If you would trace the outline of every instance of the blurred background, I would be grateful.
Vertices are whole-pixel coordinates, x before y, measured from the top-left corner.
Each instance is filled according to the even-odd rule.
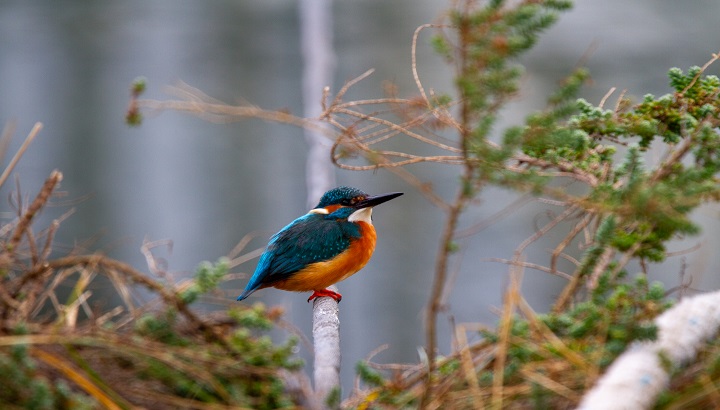
[[[148,116],[138,129],[123,123],[131,81],[139,75],[148,78],[147,98],[165,99],[164,87],[183,81],[227,103],[248,102],[269,109],[285,109],[302,116],[302,63],[297,2],[286,0],[250,1],[139,0],[116,2],[56,0],[16,1],[0,1],[0,123],[16,120],[17,132],[8,152],[14,153],[36,120],[45,126],[15,171],[23,193],[33,196],[52,169],[62,170],[70,204],[61,204],[43,217],[50,221],[74,206],[76,212],[63,223],[55,241],[58,255],[90,239],[89,247],[148,271],[140,249],[143,240],[172,240],[172,250],[158,250],[178,278],[189,277],[199,262],[227,255],[246,234],[257,234],[247,250],[262,247],[273,233],[307,211],[305,176],[306,144],[300,129],[252,120],[220,125],[171,111]],[[619,88],[609,101],[613,104],[622,89],[637,100],[647,93],[660,95],[668,92],[667,69],[703,65],[720,47],[720,1],[677,2],[670,0],[603,1],[579,0],[521,61],[526,67],[522,94],[504,113],[500,128],[518,123],[530,112],[543,107],[546,96],[582,59],[594,79],[581,95],[596,104],[611,87]],[[363,173],[337,171],[338,184],[356,186],[372,194],[403,190],[406,195],[377,209],[374,218],[380,240],[374,258],[363,271],[338,286],[344,297],[341,305],[342,373],[346,393],[351,387],[355,363],[382,344],[390,346],[375,359],[382,362],[417,362],[417,347],[424,345],[423,312],[428,299],[439,237],[444,221],[440,212],[397,177],[385,171]],[[336,67],[333,90],[372,67],[377,71],[348,94],[346,100],[383,96],[383,82],[397,84],[401,97],[417,94],[410,71],[410,42],[416,26],[437,21],[449,3],[443,1],[395,0],[337,0],[333,6]],[[441,354],[450,352],[450,322],[493,324],[507,278],[508,266],[482,260],[489,257],[509,258],[518,244],[549,219],[550,206],[535,204],[522,208],[461,243],[461,259],[455,262],[447,315],[441,318]],[[664,281],[668,288],[680,284],[681,271],[696,289],[717,289],[720,258],[713,250],[720,246],[718,208],[704,207],[695,213],[704,230],[700,236],[675,242],[672,252],[703,243],[699,250],[650,267],[651,279]],[[305,295],[268,289],[255,293],[248,301],[284,306],[287,320],[309,336],[311,311]],[[428,88],[452,93],[452,71],[430,50],[428,33],[419,39],[419,72]],[[525,271],[524,295],[536,310],[545,311],[563,285],[563,281],[541,272]],[[488,189],[462,222],[466,226],[483,220],[509,205],[516,196],[504,190]],[[409,169],[450,197],[455,192],[458,169],[434,165],[422,165]],[[548,241],[527,251],[529,262],[548,264]],[[12,218],[7,198],[16,185],[12,182],[0,189],[2,218]],[[246,281],[229,282],[223,290],[228,300],[234,300]],[[255,269],[255,259],[235,270],[249,274]],[[718,74],[717,64],[708,73]]]

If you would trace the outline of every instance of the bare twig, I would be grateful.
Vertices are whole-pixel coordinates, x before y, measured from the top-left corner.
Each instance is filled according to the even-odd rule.
[[[43,127],[42,123],[37,122],[33,127],[21,146],[13,157],[8,165],[0,176],[0,186],[2,186],[5,182],[17,164],[24,153]],[[6,129],[6,132],[10,133],[12,129]]]
[[[518,246],[514,252],[513,260],[518,261],[520,260],[524,251],[529,245],[537,240],[546,234],[561,222],[578,210],[578,208],[574,206],[571,206],[567,208],[559,215],[548,223],[542,228],[536,232],[531,236],[527,238]]]
[[[527,262],[515,260],[516,259],[511,260],[500,258],[485,258],[484,261],[504,263],[504,264],[537,270],[561,277],[570,281],[573,277],[572,275],[559,271],[556,269],[543,266],[538,264]]]
[[[30,353],[46,364],[54,368],[63,374],[97,400],[105,408],[111,410],[119,410],[131,407],[131,405],[123,400],[123,406],[116,405],[116,401],[120,396],[116,393],[112,394],[112,397],[108,395],[94,383],[87,378],[65,359],[53,354],[37,348],[33,348]]]
[[[593,215],[589,214],[584,216],[579,223],[575,224],[564,240],[560,242],[553,251],[551,257],[551,262],[550,267],[552,271],[556,271],[557,265],[557,260],[559,256],[575,237],[587,227],[590,223],[592,221]]]
[[[468,237],[476,234],[497,221],[516,212],[521,208],[534,200],[533,196],[526,194],[514,200],[513,202],[494,214],[471,226],[460,230],[456,234],[456,238],[460,239]]]
[[[604,95],[599,104],[600,109],[601,108],[605,106],[604,105],[607,99],[616,91],[616,87],[611,87],[609,91]]]
[[[470,388],[471,398],[474,409],[481,409],[485,407],[483,398],[478,379],[467,338],[465,327],[461,325],[456,328],[455,335],[459,348],[459,354],[465,378]]]
[[[101,255],[80,255],[76,256],[68,256],[49,261],[43,265],[40,269],[44,270],[61,268],[71,266],[77,266],[94,265],[120,273],[129,279],[134,283],[139,284],[160,295],[164,302],[171,306],[175,307],[181,313],[199,329],[204,333],[207,339],[218,342],[222,346],[230,351],[234,351],[228,344],[227,340],[220,335],[216,329],[208,325],[194,312],[189,307],[177,294],[163,284],[156,282],[141,272],[137,271],[131,266],[119,261],[111,259]],[[36,274],[32,270],[29,275]]]
[[[695,76],[692,80],[683,90],[680,94],[682,96],[691,88],[692,88],[703,73],[714,63],[720,58],[720,51],[717,53],[713,53],[712,58],[703,65],[700,70]]]
[[[522,272],[521,268],[515,267],[511,267],[510,272],[510,283],[505,294],[502,314],[499,325],[499,339],[497,343],[493,373],[493,378],[491,400],[491,406],[494,410],[503,408],[503,398],[504,376],[505,366],[509,344],[510,333],[516,308],[521,298],[520,292],[520,288]]]
[[[3,128],[2,132],[0,135],[0,163],[4,162],[5,157],[8,151],[9,146],[16,129],[16,121],[8,121]]]

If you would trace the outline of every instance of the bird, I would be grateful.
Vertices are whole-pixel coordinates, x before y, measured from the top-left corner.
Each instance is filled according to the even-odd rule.
[[[324,193],[317,205],[306,214],[296,219],[272,236],[260,258],[255,271],[237,300],[241,301],[260,289],[271,287],[288,291],[304,292],[313,291],[312,295],[308,298],[308,302],[316,298],[326,296],[340,302],[342,294],[326,288],[345,279],[357,272],[365,266],[374,252],[377,236],[372,221],[372,208],[404,194],[400,192],[371,196],[359,189],[345,186],[340,186]]]

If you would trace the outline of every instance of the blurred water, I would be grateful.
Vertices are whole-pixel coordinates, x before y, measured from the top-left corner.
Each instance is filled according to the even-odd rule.
[[[181,80],[227,102],[248,101],[265,108],[285,108],[301,114],[301,61],[295,1],[148,1],[100,2],[41,0],[31,2],[6,0],[0,3],[0,122],[15,118],[19,126],[11,153],[36,120],[46,126],[17,169],[24,193],[33,193],[54,167],[64,172],[63,188],[73,198],[90,195],[56,237],[61,249],[102,232],[102,238],[93,246],[146,271],[139,249],[143,239],[172,239],[175,247],[168,257],[170,270],[189,274],[201,260],[214,260],[230,251],[245,234],[260,231],[252,246],[261,247],[271,234],[305,211],[305,145],[301,130],[256,121],[219,125],[175,113],[150,114],[140,128],[129,128],[122,122],[131,80],[140,75],[149,78],[148,98],[165,98],[163,87]],[[505,112],[501,125],[517,124],[529,111],[542,107],[545,94],[591,49],[586,61],[595,82],[583,92],[588,100],[598,102],[610,87],[626,88],[629,95],[668,93],[666,71],[673,66],[701,65],[720,48],[719,3],[711,1],[684,3],[645,0],[632,2],[583,0],[543,37],[537,48],[522,60],[527,65],[526,92]],[[380,239],[375,256],[364,271],[339,285],[344,297],[341,307],[344,387],[350,389],[354,364],[381,344],[390,344],[378,361],[416,361],[416,346],[423,345],[423,309],[428,297],[436,246],[443,222],[438,211],[397,178],[386,172],[360,173],[338,171],[338,181],[374,193],[405,190],[406,196],[378,208],[374,216]],[[349,94],[349,98],[381,97],[383,81],[395,81],[404,96],[413,94],[409,45],[416,26],[437,20],[445,2],[357,0],[335,2],[337,68],[335,88],[372,67],[377,72]],[[525,207],[462,243],[462,262],[452,266],[456,279],[448,302],[455,322],[494,323],[493,306],[500,306],[507,267],[481,261],[485,257],[509,257],[516,246],[546,220],[544,206]],[[717,210],[706,208],[697,213],[705,230],[702,236],[676,245],[677,250],[703,240],[704,248],[688,257],[686,273],[693,275],[695,287],[717,288],[718,258],[707,250],[718,248]],[[285,306],[288,320],[309,335],[311,313],[303,295],[264,289],[253,299]],[[530,270],[525,275],[525,295],[537,310],[543,310],[562,286],[561,280]],[[421,40],[420,71],[428,87],[450,91],[452,74]],[[505,207],[515,197],[500,189],[487,189],[480,207],[470,210],[462,222],[470,225]],[[456,170],[430,165],[411,168],[449,197],[454,191]],[[652,276],[677,284],[682,259],[676,257],[663,266],[651,266]],[[528,260],[547,264],[547,249],[540,246],[528,250]],[[449,352],[449,321],[443,318],[441,350]],[[225,291],[233,299],[244,281]],[[0,193],[6,198],[13,184],[5,184]],[[254,261],[240,270],[252,273]]]

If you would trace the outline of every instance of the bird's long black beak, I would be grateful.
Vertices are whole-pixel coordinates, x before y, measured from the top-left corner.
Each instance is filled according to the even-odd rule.
[[[359,209],[370,207],[373,207],[380,204],[400,196],[404,194],[401,192],[397,192],[393,193],[390,193],[373,196],[368,197],[360,201],[353,205],[354,208]]]

